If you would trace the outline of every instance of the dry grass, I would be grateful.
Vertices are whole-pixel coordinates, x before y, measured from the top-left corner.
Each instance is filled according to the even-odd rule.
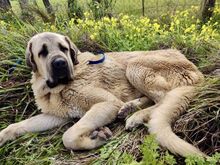
[[[210,155],[216,152],[220,152],[220,78],[213,78],[211,79],[207,79],[205,83],[200,87],[197,97],[193,100],[191,105],[188,111],[176,122],[174,126],[174,130],[177,134],[196,146],[206,153]]]

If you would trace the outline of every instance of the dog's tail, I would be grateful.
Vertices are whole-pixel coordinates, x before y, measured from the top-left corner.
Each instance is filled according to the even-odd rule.
[[[172,90],[166,94],[165,98],[158,103],[158,105],[153,111],[150,117],[149,126],[149,131],[151,134],[155,134],[157,140],[161,146],[166,148],[172,152],[172,153],[177,154],[183,156],[192,155],[207,156],[198,149],[192,145],[181,139],[175,134],[174,133],[171,128],[171,124],[176,117],[177,117],[185,111],[188,106],[190,101],[194,95],[194,87],[190,86],[182,86],[184,87],[179,87]]]

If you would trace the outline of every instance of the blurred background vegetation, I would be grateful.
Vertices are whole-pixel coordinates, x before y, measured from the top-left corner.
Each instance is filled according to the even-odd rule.
[[[0,0],[0,8],[2,12],[6,12],[11,10],[18,15],[24,16],[24,18],[28,16],[33,12],[40,14],[37,9],[45,12],[52,17],[58,14],[67,15],[71,18],[74,17],[83,17],[83,12],[90,10],[97,19],[104,16],[115,16],[120,13],[129,14],[139,16],[158,17],[162,14],[168,12],[172,14],[176,12],[174,11],[187,9],[192,6],[196,6],[201,8],[201,15],[204,12],[209,13],[206,11],[210,10],[211,11],[215,6],[219,6],[219,0],[119,0],[74,0],[60,0],[62,1],[54,0],[10,0]]]
[[[66,0],[10,0],[0,0],[0,130],[12,123],[23,120],[40,112],[36,107],[30,85],[31,70],[26,66],[24,56],[27,41],[36,33],[47,31],[57,32],[69,36],[82,51],[96,52],[100,50],[107,51],[121,51],[150,50],[172,48],[178,49],[200,68],[206,77],[206,81],[200,87],[198,96],[193,100],[189,109],[173,126],[174,131],[183,138],[198,147],[209,155],[213,155],[210,159],[206,160],[199,158],[190,157],[186,159],[174,156],[159,148],[155,141],[150,137],[145,138],[148,131],[143,127],[129,133],[124,131],[124,121],[117,121],[109,127],[114,131],[114,136],[110,143],[99,149],[87,152],[70,152],[63,147],[61,138],[64,131],[73,124],[75,120],[57,129],[38,134],[28,134],[8,143],[0,148],[0,164],[106,164],[215,164],[219,161],[220,141],[220,112],[220,43],[220,0]]]

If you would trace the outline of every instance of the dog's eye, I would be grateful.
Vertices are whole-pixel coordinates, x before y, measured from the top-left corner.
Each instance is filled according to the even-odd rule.
[[[66,53],[67,50],[68,52],[68,48],[67,48],[59,43],[59,47],[62,52]]]
[[[48,50],[46,45],[44,43],[40,52],[37,54],[40,56],[46,57],[48,54]]]

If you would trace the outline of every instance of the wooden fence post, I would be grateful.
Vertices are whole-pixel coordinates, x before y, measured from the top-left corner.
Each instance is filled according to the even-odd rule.
[[[201,14],[202,20],[203,22],[207,22],[208,20],[213,14],[214,9],[216,0],[202,0],[201,9]]]
[[[53,21],[55,21],[55,13],[51,4],[49,0],[42,0],[44,5],[46,9],[48,14],[49,14]]]

